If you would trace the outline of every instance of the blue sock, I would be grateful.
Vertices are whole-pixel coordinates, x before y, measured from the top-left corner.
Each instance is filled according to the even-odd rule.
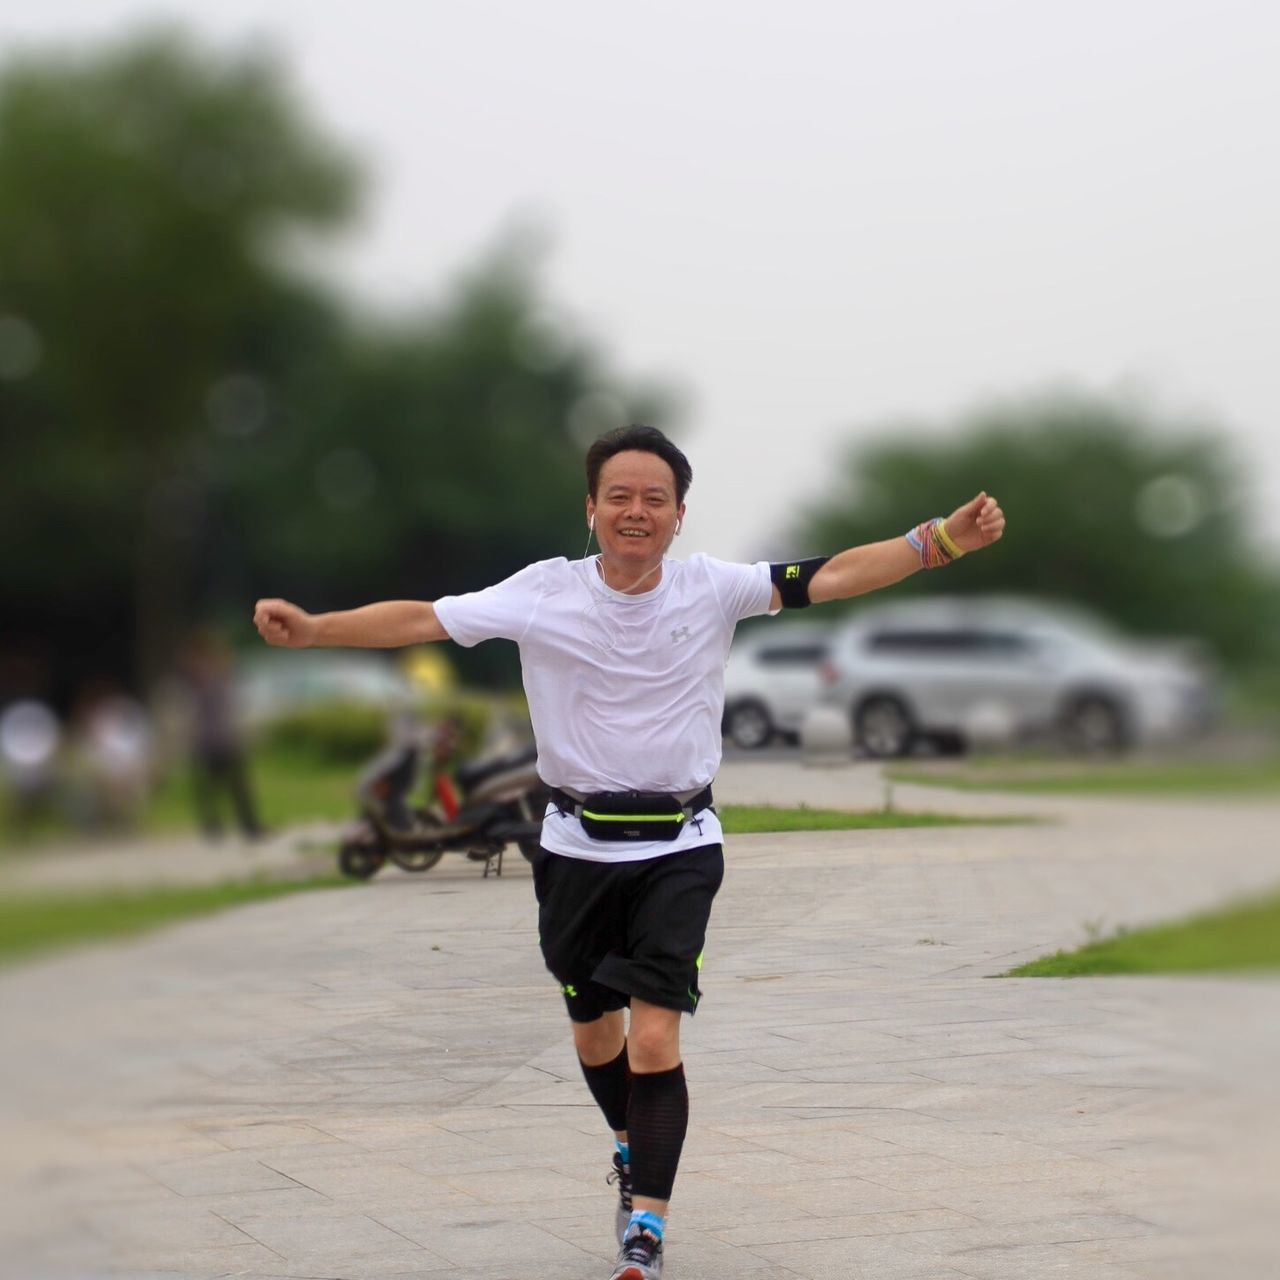
[[[659,1241],[663,1240],[665,1220],[662,1216],[649,1211],[641,1211],[637,1210],[632,1212],[627,1231],[628,1235],[633,1227],[637,1226],[655,1236]]]
[[[615,1145],[622,1161],[624,1165],[629,1165],[629,1143],[625,1143],[615,1139]]]

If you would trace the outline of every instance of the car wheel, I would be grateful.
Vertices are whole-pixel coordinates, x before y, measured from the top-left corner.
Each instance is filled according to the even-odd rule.
[[[1127,726],[1123,712],[1114,700],[1104,695],[1089,694],[1078,697],[1069,704],[1062,718],[1062,734],[1067,747],[1072,751],[1083,754],[1113,754],[1123,750],[1129,743]]]
[[[907,709],[897,698],[886,695],[869,697],[857,709],[854,719],[855,740],[868,756],[880,759],[900,757],[909,751],[916,733]]]
[[[725,734],[736,747],[752,750],[765,746],[773,735],[773,725],[767,710],[759,701],[750,700],[736,703],[726,714]]]

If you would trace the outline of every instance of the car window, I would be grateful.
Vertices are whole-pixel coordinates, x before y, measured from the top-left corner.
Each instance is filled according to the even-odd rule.
[[[1022,634],[1002,632],[984,632],[979,634],[978,647],[985,656],[1004,658],[1013,658],[1026,657],[1033,653],[1036,647],[1032,638]]]
[[[871,633],[868,639],[868,647],[872,652],[908,656],[935,656],[942,655],[955,656],[972,652],[977,648],[978,636],[974,631],[950,629],[909,629],[901,628]]]
[[[908,657],[913,656],[943,658],[978,658],[1007,659],[1025,656],[1033,649],[1027,636],[1009,632],[985,631],[973,628],[927,629],[894,628],[872,633],[868,638],[868,648],[875,653]]]
[[[757,652],[756,659],[760,665],[771,667],[813,667],[822,661],[827,653],[824,644],[810,644],[778,645],[763,648]]]

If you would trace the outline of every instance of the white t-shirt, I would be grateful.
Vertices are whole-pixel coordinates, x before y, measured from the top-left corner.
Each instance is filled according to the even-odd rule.
[[[435,601],[435,613],[451,638],[466,648],[491,637],[514,640],[519,646],[524,684],[538,750],[538,773],[547,784],[584,793],[631,790],[673,793],[710,784],[720,763],[725,664],[737,621],[769,612],[772,588],[768,563],[732,564],[698,554],[686,562],[664,559],[659,586],[642,594],[626,595],[605,585],[595,558],[571,562],[561,558],[535,563],[488,589]],[[708,809],[673,841],[605,842],[589,838],[578,821],[549,807],[541,836],[545,849],[595,861],[635,861],[722,841],[720,822]]]

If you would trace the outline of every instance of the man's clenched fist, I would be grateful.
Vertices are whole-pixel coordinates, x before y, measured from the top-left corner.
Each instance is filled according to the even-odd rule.
[[[991,545],[1002,537],[1005,526],[1005,516],[996,499],[983,492],[951,514],[944,522],[947,533],[963,553],[978,550]]]
[[[276,646],[295,648],[309,647],[314,641],[316,630],[316,619],[305,611],[286,601],[278,599],[266,599],[257,601],[254,617],[255,627],[267,643]]]

